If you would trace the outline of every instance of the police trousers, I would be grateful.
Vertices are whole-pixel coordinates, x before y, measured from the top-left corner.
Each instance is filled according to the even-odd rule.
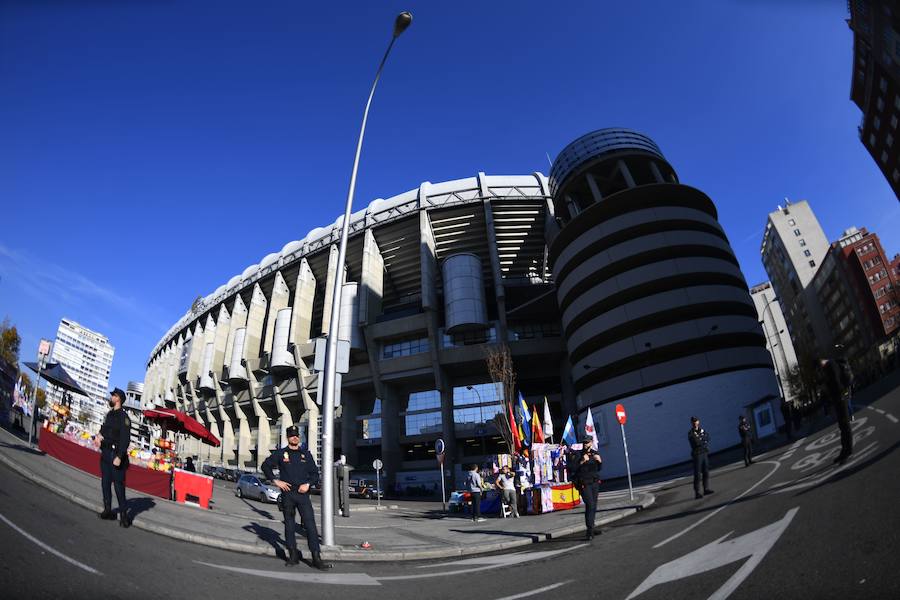
[[[702,482],[704,493],[709,487],[709,471],[708,452],[703,452],[693,456],[693,480],[694,490],[696,494],[700,494],[700,481],[702,475]]]
[[[319,534],[316,526],[312,504],[308,493],[303,494],[296,491],[282,492],[282,501],[285,531],[285,540],[288,550],[297,549],[295,533],[296,524],[295,519],[295,509],[299,510],[303,527],[306,532],[308,546],[311,553],[316,554],[320,552]]]
[[[594,529],[597,505],[597,499],[599,491],[599,483],[582,483],[579,488],[580,493],[585,506],[585,525],[587,534],[592,534]]]
[[[111,510],[111,486],[114,486],[120,514],[125,512],[127,508],[126,504],[125,487],[125,475],[127,467],[127,459],[123,460],[121,465],[117,468],[112,464],[115,457],[115,451],[111,448],[103,448],[101,451],[100,466],[101,474],[101,486],[104,510],[108,511]]]

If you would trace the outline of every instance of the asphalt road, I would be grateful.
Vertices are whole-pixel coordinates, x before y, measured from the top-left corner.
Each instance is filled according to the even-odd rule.
[[[583,597],[659,599],[716,598],[900,598],[900,523],[896,500],[900,495],[900,392],[898,388],[867,408],[859,409],[855,423],[856,452],[845,467],[831,465],[840,445],[834,425],[763,456],[748,468],[733,466],[714,471],[711,485],[716,494],[694,501],[690,481],[659,487],[656,506],[608,528],[589,545],[574,537],[542,543],[520,553],[405,564],[340,564],[324,575],[305,565],[290,568],[271,558],[238,554],[176,541],[136,529],[123,530],[0,467],[0,570],[3,598],[207,598],[272,597],[345,598],[352,594],[374,594],[386,598],[468,598],[491,599]]]

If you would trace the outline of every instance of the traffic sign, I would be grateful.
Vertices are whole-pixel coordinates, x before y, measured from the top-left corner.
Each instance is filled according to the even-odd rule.
[[[372,464],[373,467],[376,471],[380,471],[383,467],[383,463],[381,459],[375,459]]]
[[[445,445],[443,439],[439,439],[435,441],[435,452],[439,455],[444,453],[445,449]]]
[[[620,425],[624,425],[627,420],[626,412],[624,406],[621,404],[617,404],[615,408],[616,417]]]

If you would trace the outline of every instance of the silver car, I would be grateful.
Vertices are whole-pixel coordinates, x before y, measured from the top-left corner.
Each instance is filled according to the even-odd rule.
[[[277,502],[282,491],[269,481],[250,474],[245,474],[240,476],[236,484],[235,491],[235,495],[241,498],[249,498],[258,500],[264,502]]]

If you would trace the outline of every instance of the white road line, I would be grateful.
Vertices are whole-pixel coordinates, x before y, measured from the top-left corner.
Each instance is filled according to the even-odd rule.
[[[218,569],[261,577],[298,582],[343,585],[368,586],[376,586],[380,585],[377,580],[364,573],[335,573],[331,574],[317,573],[299,573],[287,571],[271,571],[234,567],[197,561],[195,563]]]
[[[774,474],[782,464],[780,462],[768,461],[762,461],[758,464],[773,464],[775,468],[753,485],[742,493],[717,509],[688,527],[653,546],[654,549],[659,548],[689,532],[717,514],[736,501],[748,494]]]
[[[530,591],[508,596],[498,599],[499,600],[517,600],[549,591],[570,583],[572,580],[565,581],[549,585],[542,588],[536,589]]]
[[[898,423],[898,419],[893,415],[889,413],[885,413],[885,417],[894,423]]]
[[[409,575],[377,577],[377,581],[409,580],[449,576],[495,569],[503,567],[519,566],[530,561],[539,560],[574,551],[587,546],[587,544],[580,544],[575,546],[559,550],[523,553],[508,555],[499,555],[479,557],[457,561],[455,565],[470,564],[479,564],[483,566],[432,573]],[[433,567],[439,565],[429,565]]]
[[[79,568],[93,574],[102,576],[102,573],[56,550],[40,540],[25,531],[13,523],[0,513],[0,519],[16,531],[40,547]]]
[[[875,408],[875,411],[879,413],[880,414],[884,415],[885,413],[885,411],[879,408]]]
[[[826,470],[824,474],[816,473],[808,474],[792,481],[777,484],[768,489],[765,493],[766,495],[794,491],[818,484],[851,467],[862,459],[867,457],[878,448],[878,443],[874,442],[861,450],[856,451],[848,462],[835,468],[830,466]]]

